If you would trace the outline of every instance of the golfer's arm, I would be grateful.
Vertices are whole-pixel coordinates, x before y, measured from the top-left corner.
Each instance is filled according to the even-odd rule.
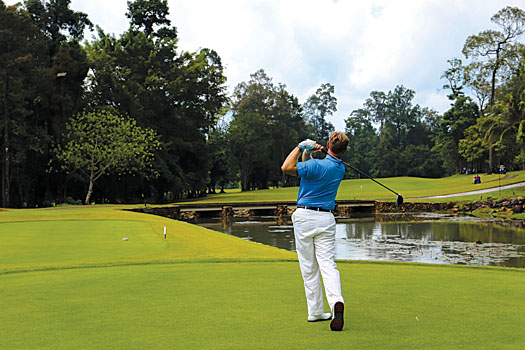
[[[302,161],[304,162],[311,159],[311,153],[310,153],[305,150],[304,150],[302,154]]]
[[[285,160],[282,166],[281,165],[281,170],[286,174],[293,176],[297,176],[298,175],[297,168],[297,160],[301,153],[301,149],[299,147],[295,147],[290,153]]]

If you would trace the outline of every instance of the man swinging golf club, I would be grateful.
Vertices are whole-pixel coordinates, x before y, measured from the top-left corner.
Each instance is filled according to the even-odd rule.
[[[335,245],[336,222],[332,211],[335,207],[335,199],[339,185],[345,174],[345,167],[340,158],[347,149],[349,139],[343,132],[331,132],[327,146],[327,156],[323,159],[311,159],[311,153],[321,151],[322,147],[312,140],[304,140],[288,155],[281,168],[284,173],[301,178],[297,202],[297,209],[292,216],[296,246],[301,272],[303,277],[307,302],[309,322],[331,320],[330,327],[332,331],[341,331],[343,327],[344,301],[341,291],[340,275],[334,260]],[[324,283],[326,295],[332,314],[324,312],[324,306],[320,272]],[[302,162],[297,163],[298,157],[302,154]]]

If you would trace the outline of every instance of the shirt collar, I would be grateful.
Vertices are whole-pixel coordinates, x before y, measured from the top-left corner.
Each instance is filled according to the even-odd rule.
[[[337,158],[331,155],[332,154],[327,154],[327,157],[325,157],[332,161],[335,161],[336,163],[340,163],[343,161],[339,158]]]

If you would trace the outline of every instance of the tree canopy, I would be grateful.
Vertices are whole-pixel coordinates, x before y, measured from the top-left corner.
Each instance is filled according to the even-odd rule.
[[[66,126],[67,131],[64,146],[58,145],[54,151],[57,161],[65,171],[75,171],[89,183],[84,203],[89,204],[95,182],[102,176],[114,173],[120,175],[124,173],[144,173],[146,169],[151,168],[155,153],[161,147],[156,134],[152,129],[144,129],[138,126],[135,120],[128,117],[121,116],[113,112],[112,109],[108,108],[96,111],[80,114],[70,119]]]
[[[312,138],[325,145],[331,131],[338,102],[336,87],[329,82],[322,84],[302,102],[281,82],[276,82],[262,67],[228,92],[224,65],[218,51],[205,47],[193,52],[180,50],[177,28],[169,20],[170,9],[167,0],[129,0],[126,14],[130,24],[123,33],[109,34],[91,22],[86,14],[70,8],[71,0],[27,0],[22,4],[7,6],[0,0],[0,136],[2,159],[2,207],[44,206],[64,202],[140,202],[163,203],[200,196],[230,187],[239,187],[244,191],[281,186],[297,186],[300,180],[282,173],[279,168],[289,152],[303,139]],[[371,91],[360,107],[350,112],[345,121],[345,131],[351,139],[344,159],[372,176],[412,176],[437,177],[474,169],[493,172],[495,165],[505,164],[508,169],[525,168],[525,49],[522,39],[525,28],[525,12],[517,7],[505,7],[491,17],[492,27],[467,37],[459,58],[451,58],[442,76],[451,106],[443,114],[415,103],[416,91],[399,84],[384,91]],[[95,28],[96,37],[83,42],[85,30]],[[349,178],[359,175],[348,171]]]

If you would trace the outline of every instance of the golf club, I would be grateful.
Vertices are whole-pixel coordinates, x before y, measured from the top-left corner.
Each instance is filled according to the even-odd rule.
[[[396,200],[396,204],[399,205],[403,204],[403,196],[398,193],[384,185],[374,179],[346,162],[341,160],[343,164],[347,166],[369,179],[375,182],[381,186],[392,192],[397,195]],[[321,148],[321,151],[326,154],[328,154],[327,150],[325,148]]]

